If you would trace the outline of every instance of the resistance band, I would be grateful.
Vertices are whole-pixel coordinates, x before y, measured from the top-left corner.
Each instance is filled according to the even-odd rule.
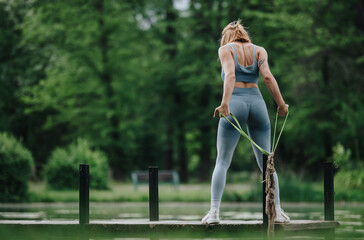
[[[234,115],[233,113],[230,113],[236,124],[236,125],[229,120],[226,116],[221,113],[219,113],[220,117],[224,117],[237,131],[247,139],[255,146],[264,154],[268,156],[271,154],[269,153],[252,140],[249,136],[249,135],[244,132],[235,116]],[[275,124],[273,138],[271,153],[274,153],[276,149],[287,120],[289,113],[289,111],[288,111],[279,134],[278,137],[277,141],[275,141],[276,130],[277,126],[278,118],[278,111],[277,111],[275,120]]]
[[[275,121],[274,131],[272,144],[271,153],[269,153],[254,142],[242,129],[238,121],[235,116],[231,112],[230,114],[235,121],[236,125],[230,121],[227,117],[220,113],[218,114],[223,117],[242,135],[246,138],[264,154],[268,156],[267,163],[266,172],[262,174],[264,174],[265,178],[264,182],[266,183],[265,191],[266,195],[266,206],[265,211],[268,217],[268,239],[270,239],[270,236],[274,236],[274,221],[276,216],[275,201],[275,192],[274,194],[275,186],[275,182],[273,177],[273,173],[275,172],[273,155],[276,149],[287,120],[289,112],[288,111],[282,126],[282,127],[278,136],[277,141],[275,141],[275,137],[276,133],[278,118],[278,109],[277,111]]]

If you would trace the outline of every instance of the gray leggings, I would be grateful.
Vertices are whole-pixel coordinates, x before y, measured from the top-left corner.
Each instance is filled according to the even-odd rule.
[[[271,135],[270,126],[270,122],[265,102],[258,88],[234,88],[234,90],[229,105],[230,112],[234,114],[242,127],[246,124],[249,136],[261,147],[270,153],[271,144],[270,141]],[[211,208],[219,208],[223,191],[226,183],[226,174],[231,162],[233,154],[240,137],[240,133],[224,118],[220,118],[217,136],[217,158],[215,168],[212,176],[211,193]],[[259,168],[262,172],[262,163],[263,153],[259,151],[256,147],[252,145]],[[274,173],[275,185],[275,200],[276,204],[280,204],[278,178],[276,172]],[[229,115],[228,119],[234,123],[234,121]]]

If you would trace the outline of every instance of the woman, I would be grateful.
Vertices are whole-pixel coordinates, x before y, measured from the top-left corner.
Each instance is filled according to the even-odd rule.
[[[257,85],[260,71],[264,79],[264,81],[269,91],[278,105],[278,112],[280,116],[285,116],[288,111],[288,106],[282,98],[278,85],[268,66],[268,54],[264,48],[252,44],[248,34],[238,20],[229,24],[223,29],[219,52],[219,57],[222,67],[222,79],[224,82],[224,88],[222,101],[220,106],[216,108],[213,115],[214,117],[219,113],[228,116],[232,112],[238,120],[241,126],[247,125],[248,134],[256,143],[268,152],[270,152],[270,141],[271,137],[270,122],[266,106],[261,94]],[[234,150],[240,138],[240,134],[225,118],[220,118],[217,136],[217,158],[215,168],[212,176],[211,195],[211,207],[209,212],[201,221],[206,224],[217,224],[220,222],[219,215],[219,210],[222,194],[225,186],[227,170],[231,162]],[[276,172],[274,173],[275,183],[275,199],[277,216],[274,222],[288,222],[291,220],[280,207],[278,179]],[[259,168],[262,172],[262,162],[263,154],[256,147],[252,145]]]

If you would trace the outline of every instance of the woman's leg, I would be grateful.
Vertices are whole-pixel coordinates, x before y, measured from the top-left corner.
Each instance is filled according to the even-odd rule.
[[[219,210],[221,200],[226,181],[226,174],[231,162],[233,155],[235,149],[240,137],[240,133],[224,118],[220,118],[218,129],[217,138],[217,156],[215,168],[212,176],[211,191],[211,210],[215,209]],[[233,96],[230,102],[229,106],[230,110],[236,117],[241,125],[244,126],[246,122],[247,116],[247,107],[244,102],[238,101],[238,97]],[[229,115],[229,120],[234,122],[230,116]]]
[[[226,181],[226,174],[229,167],[232,159],[233,153],[238,142],[240,137],[240,133],[235,129],[222,126],[221,122],[227,120],[223,119],[220,119],[220,123],[218,128],[217,141],[217,157],[214,171],[213,171],[211,187],[211,209],[219,209],[220,204],[222,196]]]
[[[247,122],[247,127],[249,136],[260,146],[268,152],[270,152],[271,144],[271,140],[270,142],[271,137],[270,122],[269,117],[264,100],[262,99],[253,102],[250,106],[249,118]],[[253,145],[252,146],[255,154],[256,160],[261,171],[263,171],[263,153]],[[275,182],[275,203],[279,205],[280,203],[279,190],[279,186],[278,177],[275,171],[273,175]]]

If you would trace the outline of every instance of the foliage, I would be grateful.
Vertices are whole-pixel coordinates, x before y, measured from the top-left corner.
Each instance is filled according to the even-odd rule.
[[[50,109],[40,112],[35,112],[31,114],[25,114],[26,105],[23,100],[24,90],[31,86],[38,84],[39,80],[44,78],[45,70],[49,63],[45,53],[50,50],[39,51],[26,42],[23,29],[26,16],[32,15],[32,11],[37,4],[32,0],[24,0],[10,1],[0,0],[0,49],[1,53],[0,60],[0,131],[10,132],[19,138],[23,139],[24,146],[31,150],[35,160],[36,169],[41,170],[50,152],[53,148],[64,144],[64,135],[67,131],[67,126],[63,124],[51,129],[45,129],[43,125],[47,117],[54,112]],[[41,171],[37,171],[38,178],[41,176]]]
[[[333,153],[332,160],[337,164],[339,168],[338,172],[335,176],[335,181],[339,186],[344,188],[354,190],[352,189],[357,189],[364,190],[364,164],[361,162],[352,161],[354,160],[351,157],[351,153],[350,149],[346,149],[341,143],[337,143],[337,145],[333,147]]]
[[[19,202],[26,201],[28,196],[28,182],[30,177],[32,173],[32,169],[34,166],[34,161],[30,151],[25,148],[22,144],[11,135],[4,132],[0,132],[0,202]]]
[[[101,190],[95,189],[90,196],[90,201],[95,202],[148,202],[148,185],[141,186],[136,192],[132,184],[128,184],[117,182],[111,182],[109,190]],[[285,178],[280,176],[280,179],[283,183],[280,189],[282,195],[281,202],[297,202],[301,201],[310,202],[318,202],[322,203],[324,194],[323,191],[323,182],[303,181],[291,184]],[[181,184],[179,192],[174,190],[173,186],[165,185],[161,185],[159,189],[160,196],[159,200],[162,202],[169,202],[173,201],[182,202],[210,202],[210,184]],[[68,190],[58,191],[46,188],[45,184],[38,182],[32,182],[30,189],[30,197],[29,201],[34,202],[77,202],[79,196],[77,190]],[[245,190],[246,186],[240,182],[239,184],[228,183],[223,194],[223,202],[260,202],[262,199],[262,185],[257,178],[254,186]],[[357,189],[353,189],[349,191],[344,187],[338,185],[335,180],[335,201],[364,201],[364,194],[362,190]]]
[[[364,190],[364,173],[363,166],[362,164],[361,168],[348,170],[346,171],[339,171],[335,176],[335,182],[337,182],[336,186],[337,185],[344,187],[347,189],[355,189]]]
[[[89,142],[83,139],[78,139],[76,143],[71,144],[66,148],[57,148],[52,153],[45,168],[47,184],[52,188],[57,190],[66,189],[78,189],[79,173],[79,164],[89,164],[90,168],[90,188],[99,189],[106,189],[108,186],[108,163],[107,158],[104,153],[98,150],[92,150]]]
[[[337,143],[333,148],[333,154],[332,158],[333,162],[337,164],[341,169],[345,169],[346,170],[351,168],[352,167],[352,163],[350,162],[351,158],[351,150],[349,149],[345,149],[345,148],[341,143]]]
[[[26,47],[42,54],[48,61],[43,78],[36,84],[23,88],[23,100],[27,105],[26,114],[49,112],[43,125],[46,130],[60,128],[65,124],[67,128],[63,135],[69,142],[80,136],[89,139],[98,147],[108,153],[111,167],[118,173],[125,173],[133,161],[137,161],[138,151],[136,143],[139,139],[143,118],[134,119],[130,116],[140,116],[141,109],[134,106],[143,106],[137,93],[143,82],[139,79],[144,79],[143,62],[141,56],[146,47],[135,42],[140,35],[140,30],[135,28],[135,21],[128,6],[119,1],[93,1],[86,3],[78,1],[57,2],[51,1],[42,1],[40,5],[35,5],[26,19],[23,26],[23,39]]]
[[[364,19],[362,5],[357,0],[309,1],[265,1],[247,0],[225,1],[213,0],[209,1],[195,0],[187,1],[183,9],[177,7],[177,1],[114,1],[100,0],[84,1],[20,0],[16,1],[0,1],[0,49],[2,53],[0,60],[0,130],[10,132],[21,138],[34,155],[39,176],[50,152],[56,147],[65,146],[80,137],[89,140],[107,155],[114,178],[127,179],[131,170],[145,169],[150,165],[179,170],[181,180],[185,182],[191,179],[209,182],[216,153],[216,129],[218,120],[210,118],[214,108],[220,104],[222,92],[222,83],[220,79],[220,65],[217,59],[220,34],[224,26],[233,20],[240,18],[249,31],[254,43],[265,48],[268,52],[271,71],[277,80],[284,98],[290,106],[290,115],[278,149],[282,165],[312,173],[312,178],[320,178],[320,163],[331,157],[332,146],[339,142],[343,143],[359,167],[363,161],[364,135],[359,133],[364,127],[363,87],[364,51]],[[256,169],[254,156],[248,143],[238,144],[231,167],[231,171],[250,170]],[[275,113],[276,106],[261,79],[259,86],[267,103],[267,107],[272,119]]]
[[[281,201],[311,201],[322,202],[324,198],[323,191],[323,183],[319,184],[309,181],[303,179],[298,177],[292,173],[285,176],[279,176],[279,183],[280,197]]]

